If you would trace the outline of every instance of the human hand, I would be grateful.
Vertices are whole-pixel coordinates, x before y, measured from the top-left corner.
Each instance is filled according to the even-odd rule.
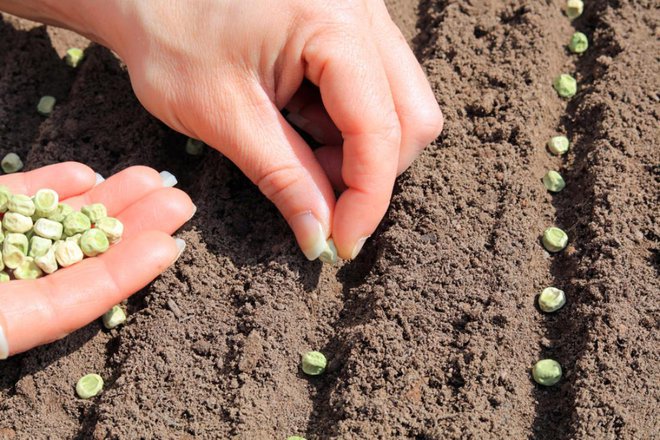
[[[85,165],[69,162],[41,168],[30,172],[0,176],[0,185],[8,186],[14,193],[31,194],[42,188],[53,188],[63,201],[76,209],[91,203],[104,203],[110,215],[117,218],[126,226],[122,240],[100,256],[91,258],[37,280],[13,281],[0,284],[0,359],[61,338],[99,317],[109,309],[149,283],[175,261],[183,249],[183,243],[169,236],[194,215],[195,208],[189,197],[179,189],[164,187],[159,174],[152,169],[144,167],[131,167],[109,178],[97,186],[95,173]]]
[[[164,2],[160,0],[114,0],[93,31],[126,62],[134,89],[145,108],[176,130],[204,141],[227,156],[273,201],[291,226],[306,257],[316,259],[331,234],[342,259],[354,258],[385,214],[396,176],[407,168],[423,148],[439,134],[444,120],[423,72],[381,0],[341,0],[327,2],[305,0],[267,1],[198,0],[194,2]],[[287,119],[317,138],[324,146],[313,151],[279,112],[286,107],[291,113]],[[344,191],[336,201],[333,188]]]

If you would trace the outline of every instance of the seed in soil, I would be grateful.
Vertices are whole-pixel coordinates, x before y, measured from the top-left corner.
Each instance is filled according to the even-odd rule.
[[[23,163],[19,156],[15,153],[8,153],[4,157],[0,163],[0,167],[1,167],[4,173],[9,174],[14,173],[20,171],[23,167]]]
[[[84,52],[81,48],[72,47],[67,50],[65,57],[65,63],[69,66],[73,68],[77,67],[84,57]]]
[[[203,141],[191,138],[188,138],[185,149],[186,153],[190,155],[197,156],[202,154],[206,145]]]
[[[586,51],[588,47],[588,38],[584,33],[580,32],[575,32],[572,36],[568,47],[571,52],[578,54],[580,54]]]
[[[569,149],[570,144],[568,138],[564,136],[553,136],[548,142],[547,146],[550,152],[556,155],[563,155],[567,153]]]
[[[580,16],[583,12],[584,4],[582,0],[567,0],[565,10],[567,17],[572,20]]]
[[[87,374],[78,380],[76,387],[76,392],[79,397],[83,399],[88,399],[96,396],[102,391],[104,383],[100,375],[96,374]]]
[[[555,312],[564,306],[566,302],[566,297],[564,291],[553,287],[547,287],[539,294],[538,300],[539,308],[543,311],[549,313]]]
[[[47,96],[42,97],[39,102],[37,108],[38,113],[44,116],[49,116],[53,110],[56,100],[53,96]]]
[[[558,252],[564,249],[568,242],[568,237],[566,233],[559,228],[555,227],[550,227],[543,232],[542,242],[545,248],[550,252]]]
[[[571,75],[567,74],[562,74],[554,79],[553,86],[559,95],[564,98],[571,98],[576,94],[577,90],[577,83],[575,79]]]
[[[552,192],[559,192],[565,188],[565,182],[561,175],[557,171],[549,170],[544,176],[542,180],[544,185],[546,189]]]
[[[537,362],[532,369],[532,375],[534,380],[540,385],[549,386],[555,385],[561,379],[562,371],[560,364],[556,361],[551,359],[544,359]]]
[[[103,324],[106,329],[113,329],[118,326],[124,323],[127,318],[125,313],[123,309],[119,305],[115,305],[107,312],[103,315],[102,320]]]
[[[326,243],[325,249],[323,250],[319,256],[319,260],[327,264],[333,264],[337,262],[337,251],[333,239],[328,239]]]
[[[304,354],[302,358],[302,369],[304,373],[314,376],[322,374],[325,370],[327,363],[326,357],[321,353],[317,351],[311,351]]]

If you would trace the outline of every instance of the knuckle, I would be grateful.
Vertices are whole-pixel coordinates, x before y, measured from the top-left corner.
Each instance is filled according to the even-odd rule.
[[[428,144],[437,138],[443,129],[444,122],[444,118],[439,106],[434,105],[420,113],[416,120],[416,124],[418,127],[418,137],[422,144]]]
[[[285,164],[268,170],[263,173],[256,183],[262,193],[270,200],[276,204],[289,193],[291,189],[303,179],[298,166]]]

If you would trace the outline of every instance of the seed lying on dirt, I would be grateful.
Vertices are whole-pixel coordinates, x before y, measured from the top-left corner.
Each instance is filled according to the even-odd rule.
[[[584,33],[580,32],[575,32],[572,36],[568,46],[570,51],[578,54],[582,53],[586,51],[588,47],[588,38]]]
[[[559,192],[565,188],[565,182],[562,176],[558,172],[551,170],[549,170],[542,179],[543,183],[547,190],[554,192]]]
[[[337,250],[335,245],[333,239],[327,239],[326,246],[319,256],[319,260],[327,264],[333,264],[337,262]]]
[[[538,298],[539,308],[543,311],[549,313],[555,312],[564,306],[566,302],[566,297],[564,291],[553,287],[546,287],[541,293]]]
[[[571,98],[576,94],[577,90],[577,83],[575,79],[571,75],[567,74],[562,74],[554,79],[553,86],[559,95],[564,98]]]
[[[302,358],[302,368],[303,372],[309,375],[313,376],[322,374],[325,370],[327,363],[326,357],[321,353],[317,351],[311,351],[304,354]]]
[[[73,47],[68,49],[65,56],[65,60],[66,64],[73,68],[77,67],[84,57],[84,51],[79,48]]]
[[[583,12],[584,4],[582,0],[567,0],[565,10],[567,17],[572,20],[580,16]]]
[[[115,305],[107,312],[103,315],[102,320],[103,324],[106,329],[113,329],[118,326],[124,323],[127,319],[126,314],[123,309],[119,305]]]
[[[19,156],[15,153],[7,153],[0,163],[0,167],[2,168],[3,172],[7,174],[14,173],[20,171],[23,167],[23,163]]]
[[[37,108],[38,113],[44,116],[49,116],[53,110],[56,100],[53,96],[47,96],[42,97],[39,102]]]
[[[203,141],[191,138],[188,138],[185,149],[187,154],[195,156],[201,155],[203,152],[205,147],[205,143]]]
[[[559,228],[555,227],[550,227],[543,232],[542,242],[545,248],[550,252],[558,252],[564,249],[568,242],[568,237],[566,233]]]
[[[106,207],[98,203],[82,208],[87,215],[73,210],[71,206],[59,202],[59,195],[52,189],[41,189],[32,197],[18,194],[14,195],[7,187],[0,186],[0,216],[3,226],[0,230],[0,242],[2,246],[0,253],[0,271],[6,270],[9,279],[34,279],[54,272],[60,267],[68,267],[88,257],[93,257],[105,252],[111,244],[119,241],[123,233],[123,226],[118,219],[107,217]],[[90,217],[96,221],[93,225]]]
[[[564,136],[554,136],[549,140],[547,145],[550,152],[556,155],[562,155],[567,153],[569,149],[570,144],[568,138]]]
[[[78,380],[76,387],[76,392],[79,397],[83,399],[88,399],[94,397],[99,394],[103,390],[104,382],[100,375],[96,374],[87,374]]]
[[[561,379],[562,371],[560,364],[556,361],[551,359],[544,359],[537,362],[532,369],[532,375],[534,380],[540,385],[549,386],[555,385]]]

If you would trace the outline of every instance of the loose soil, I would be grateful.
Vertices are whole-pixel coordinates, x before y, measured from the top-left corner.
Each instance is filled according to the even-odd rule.
[[[332,268],[305,261],[280,215],[233,165],[213,150],[198,159],[184,154],[185,139],[146,114],[133,95],[125,69],[109,51],[92,44],[80,69],[69,69],[60,59],[68,46],[89,44],[70,32],[34,26],[6,15],[0,23],[0,153],[18,151],[30,169],[65,160],[81,160],[105,176],[140,163],[173,172],[199,208],[198,215],[177,234],[189,247],[174,267],[127,302],[130,319],[125,327],[107,332],[97,321],[62,340],[0,363],[0,438],[194,438],[281,439],[296,434],[312,439],[645,439],[660,438],[658,303],[660,299],[660,226],[658,222],[660,185],[660,80],[658,73],[660,15],[651,0],[589,0],[584,15],[572,23],[561,13],[561,0],[452,1],[391,0],[387,4],[425,67],[447,120],[443,134],[398,182],[390,211],[358,260]],[[541,388],[530,380],[529,368],[542,357],[559,359],[566,373],[557,387]],[[544,316],[535,306],[535,294],[550,284],[567,291],[568,303],[559,313]],[[75,380],[92,370],[106,378],[106,390],[96,399],[81,402],[74,394]],[[538,243],[543,229],[554,224],[566,229],[572,242],[565,252],[551,257]],[[299,371],[300,354],[310,349],[321,349],[330,359],[327,375],[310,379]],[[567,102],[557,98],[550,81],[561,72],[574,72],[581,86],[577,97]],[[551,157],[543,148],[548,137],[565,132],[574,142],[566,158]],[[555,196],[546,192],[539,180],[548,168],[561,170],[569,185]],[[564,46],[576,28],[588,34],[592,46],[582,57],[569,54]],[[42,94],[56,95],[59,102],[52,117],[43,120],[33,109]]]

